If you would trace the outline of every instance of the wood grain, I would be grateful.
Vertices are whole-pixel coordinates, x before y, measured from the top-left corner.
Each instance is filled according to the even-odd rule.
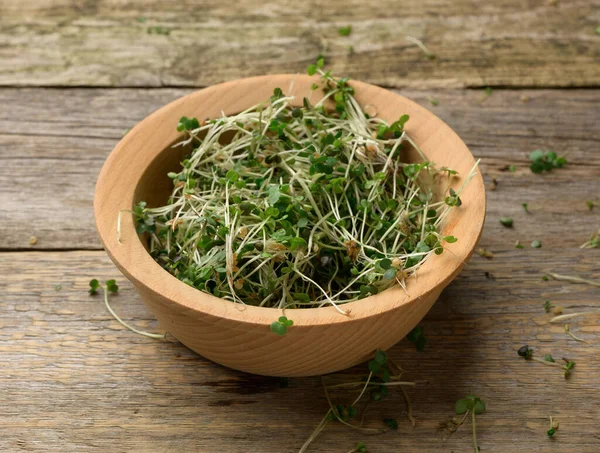
[[[143,338],[123,329],[107,312],[100,297],[86,295],[89,278],[117,278],[122,290],[111,299],[115,311],[138,327],[158,332],[159,328],[129,283],[121,277],[102,251],[71,252],[4,252],[0,261],[0,390],[4,406],[0,414],[0,451],[161,451],[296,452],[326,411],[327,405],[317,378],[290,379],[289,388],[280,388],[279,380],[238,373],[210,363],[180,345]],[[406,406],[397,390],[379,405],[372,405],[366,417],[370,426],[378,426],[383,417],[398,417],[399,431],[371,437],[333,423],[317,440],[309,452],[347,452],[359,441],[366,442],[371,452],[415,451],[416,444],[421,452],[472,451],[468,425],[444,443],[438,424],[452,418],[454,401],[470,390],[487,402],[488,411],[478,418],[478,434],[481,451],[597,452],[600,448],[598,383],[600,317],[571,322],[573,332],[591,342],[589,346],[569,339],[560,324],[548,325],[542,302],[547,298],[565,307],[565,311],[598,310],[599,288],[541,280],[540,275],[551,270],[600,279],[599,250],[547,249],[525,251],[505,250],[490,261],[475,256],[457,280],[443,294],[423,323],[429,338],[425,352],[417,353],[411,343],[401,342],[390,353],[406,370],[405,378],[418,384],[409,390],[418,424],[414,430],[403,415]],[[516,348],[527,343],[539,353],[574,359],[577,363],[571,379],[565,380],[560,370],[516,357]],[[554,441],[546,437],[549,414],[562,423]],[[338,402],[346,402],[354,395],[337,393]],[[365,366],[359,366],[347,373],[364,373]],[[484,272],[492,272],[495,280],[486,279]]]
[[[398,92],[424,105],[449,124],[463,139],[476,157],[482,158],[481,168],[488,184],[494,176],[498,181],[497,191],[488,191],[488,219],[481,245],[495,251],[510,248],[517,239],[528,245],[534,238],[554,247],[573,247],[582,244],[600,225],[600,209],[588,210],[585,200],[600,200],[600,132],[595,121],[600,115],[600,90],[496,90],[485,101],[480,90],[403,90]],[[100,249],[93,221],[92,204],[94,185],[104,160],[126,130],[159,107],[192,91],[180,89],[68,89],[0,89],[0,230],[0,249],[29,249],[28,239],[32,234],[38,237],[37,249]],[[528,167],[528,152],[538,148],[555,150],[560,154],[566,153],[570,164],[566,168],[542,175],[532,174]],[[507,230],[497,222],[500,216],[513,216],[515,228]],[[510,163],[518,166],[515,174],[505,170]],[[528,202],[531,214],[527,215],[520,205]],[[430,99],[439,100],[439,106],[431,106]]]
[[[392,0],[378,2],[377,7],[363,1],[328,2],[279,0],[258,4],[253,0],[236,1],[235,7],[213,0],[198,2],[187,0],[178,2],[138,1],[124,3],[116,0],[93,2],[66,0],[51,2],[5,0],[0,8],[0,86],[205,86],[226,80],[271,73],[302,72],[326,46],[329,63],[335,72],[368,82],[391,87],[460,87],[469,86],[570,87],[599,86],[599,38],[593,31],[600,21],[598,1],[578,0],[550,2],[546,0],[479,2],[475,0],[458,0],[450,3],[428,0],[400,5]],[[414,44],[406,40],[407,35],[422,40],[437,57],[431,60]],[[340,38],[337,29],[352,24],[352,35]]]

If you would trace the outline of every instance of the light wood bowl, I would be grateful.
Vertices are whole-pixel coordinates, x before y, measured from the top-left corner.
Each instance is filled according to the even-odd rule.
[[[279,310],[234,304],[192,288],[171,275],[152,259],[136,232],[132,214],[122,214],[120,244],[117,240],[117,221],[120,211],[129,209],[140,200],[148,201],[150,207],[165,202],[173,187],[166,172],[178,170],[182,153],[170,147],[181,136],[175,129],[180,117],[216,118],[222,114],[234,114],[269,98],[276,87],[296,96],[296,104],[301,106],[303,97],[311,94],[310,85],[318,79],[304,75],[275,75],[243,79],[210,87],[181,98],[156,111],[137,125],[119,142],[104,164],[97,183],[94,202],[95,216],[100,237],[108,254],[119,269],[135,286],[144,301],[165,329],[185,345],[208,359],[235,369],[263,375],[295,377],[323,374],[347,368],[367,359],[377,349],[386,350],[403,338],[426,314],[445,287],[457,276],[472,253],[481,233],[485,216],[485,189],[481,175],[475,176],[461,195],[463,205],[452,210],[444,226],[444,234],[457,236],[458,242],[447,245],[444,254],[431,256],[414,277],[407,281],[408,295],[398,286],[375,295],[343,306],[351,313],[343,316],[332,307],[286,310],[286,316],[295,323],[283,337],[272,333],[268,326],[282,314]],[[353,81],[359,104],[374,106],[379,117],[391,122],[406,112],[411,117],[405,129],[432,162],[459,171],[452,187],[458,188],[476,162],[467,147],[450,127],[426,109],[395,93],[369,84]]]

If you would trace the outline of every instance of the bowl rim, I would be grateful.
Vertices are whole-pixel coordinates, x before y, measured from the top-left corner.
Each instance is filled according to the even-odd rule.
[[[115,147],[106,160],[98,177],[94,198],[94,211],[97,229],[103,246],[114,263],[138,289],[161,297],[163,303],[188,315],[199,317],[205,316],[239,322],[246,327],[266,328],[281,315],[281,310],[233,303],[196,289],[182,282],[165,270],[150,256],[136,232],[132,215],[120,215],[133,207],[135,191],[142,176],[153,160],[175,141],[180,134],[175,127],[180,116],[215,117],[224,112],[231,114],[266,100],[275,87],[281,87],[286,94],[296,94],[298,106],[302,101],[302,96],[311,93],[310,86],[317,81],[317,76],[290,74],[279,74],[253,77],[226,82],[193,92],[166,105],[149,115],[128,132]],[[479,170],[461,195],[463,205],[450,211],[444,227],[444,235],[460,230],[457,243],[446,244],[444,254],[431,256],[407,283],[408,293],[397,286],[360,300],[343,304],[343,308],[349,312],[347,316],[341,315],[334,307],[285,309],[286,316],[294,321],[294,330],[316,326],[358,321],[417,303],[429,293],[442,289],[456,277],[472,254],[482,232],[486,211],[485,186]],[[461,167],[460,174],[465,175],[464,169],[474,166],[475,159],[465,144],[449,126],[430,111],[397,93],[361,81],[351,81],[358,102],[364,105],[366,100],[378,110],[377,116],[385,118],[398,112],[409,113],[411,118],[406,127],[408,134],[423,150],[430,160],[443,154],[440,142],[444,142],[445,152],[452,164],[436,161],[437,166]],[[121,231],[120,240],[116,237],[119,218]],[[461,177],[452,187],[458,187],[465,177]]]

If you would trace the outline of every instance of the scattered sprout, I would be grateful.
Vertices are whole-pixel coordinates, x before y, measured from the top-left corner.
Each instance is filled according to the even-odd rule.
[[[431,105],[434,106],[438,106],[440,102],[437,98],[429,97],[428,98],[428,99]]]
[[[550,313],[551,309],[555,306],[553,305],[552,305],[550,300],[546,300],[544,304],[544,308],[546,313]]]
[[[57,291],[57,292],[61,290],[62,289],[62,285],[60,284],[56,284],[55,287],[55,291]]]
[[[168,28],[160,26],[153,26],[147,28],[147,33],[150,34],[165,35],[169,35],[171,30]]]
[[[522,203],[522,206],[525,212],[528,213],[529,213],[528,203]]]
[[[273,322],[270,326],[270,331],[282,336],[287,332],[287,328],[292,326],[293,325],[293,321],[284,316],[280,316],[277,321]]]
[[[550,421],[550,428],[547,432],[548,437],[553,437],[556,432],[558,431],[559,427],[559,423],[557,420],[553,420],[552,416],[549,417]]]
[[[99,287],[99,281],[96,279],[92,279],[89,283],[90,288],[88,293],[92,295],[96,293]]]
[[[565,378],[569,376],[571,374],[571,370],[574,368],[575,364],[575,362],[563,358],[563,359],[566,363],[566,364],[564,368],[564,374]]]
[[[517,168],[514,164],[510,164],[512,165],[509,165],[508,169],[511,173],[515,173],[517,169]]]
[[[576,341],[580,342],[587,343],[587,341],[575,335],[571,332],[568,324],[565,324],[564,327],[565,332],[572,338]]]
[[[499,220],[502,225],[508,228],[512,228],[513,224],[513,219],[508,217],[501,217]]]
[[[522,249],[526,247],[523,244],[522,245],[518,239],[515,244],[515,248],[520,249]]]
[[[349,36],[352,32],[352,27],[351,25],[347,25],[347,26],[339,28],[338,30],[338,34],[341,36]]]
[[[555,361],[553,357],[549,354],[546,354],[544,357],[544,361],[549,362],[555,363]]]
[[[584,249],[595,248],[600,248],[600,227],[596,232],[591,235],[589,240],[582,244],[580,248],[586,248]]]
[[[529,359],[532,357],[533,353],[533,349],[529,348],[529,346],[528,345],[524,345],[517,351],[518,355],[527,359]]]
[[[456,401],[455,406],[455,413],[458,415],[464,415],[463,422],[468,414],[471,414],[472,427],[472,431],[474,451],[476,453],[480,451],[477,441],[476,432],[476,416],[485,412],[486,406],[484,402],[478,397],[471,395],[467,395],[467,396]],[[456,426],[458,427],[462,422]]]
[[[476,252],[479,256],[484,257],[488,259],[492,259],[494,255],[493,254],[492,252],[484,248],[478,248]]]
[[[415,344],[417,351],[423,351],[427,342],[427,338],[425,334],[424,330],[421,326],[417,326],[408,333],[407,339]]]
[[[541,150],[535,150],[530,153],[530,159],[532,162],[530,166],[531,172],[539,174],[545,171],[549,172],[556,168],[562,168],[567,162],[564,157],[560,157],[553,151],[549,151],[545,152]]]
[[[541,241],[537,240],[535,240],[531,242],[531,247],[534,248],[541,248],[542,246],[542,245]]]

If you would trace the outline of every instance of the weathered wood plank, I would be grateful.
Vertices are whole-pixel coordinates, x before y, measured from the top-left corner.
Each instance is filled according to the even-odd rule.
[[[599,227],[600,207],[589,212],[585,202],[588,198],[600,201],[600,132],[595,121],[600,115],[600,90],[497,90],[482,103],[482,92],[472,90],[428,91],[402,90],[403,94],[430,108],[458,132],[476,156],[482,158],[482,169],[488,182],[495,176],[498,180],[497,191],[488,191],[488,221],[481,244],[496,252],[511,247],[517,239],[528,245],[534,239],[541,239],[545,246],[572,247],[581,244]],[[0,94],[0,227],[0,249],[28,248],[28,237],[35,234],[40,240],[35,247],[43,249],[64,248],[96,249],[100,247],[93,222],[92,201],[96,178],[106,156],[127,129],[158,107],[190,91],[179,89],[146,90],[142,89],[72,89],[67,92],[57,89],[1,89]],[[527,154],[535,148],[552,148],[567,155],[570,163],[566,168],[544,175],[532,175],[527,166]],[[497,222],[500,216],[512,216],[516,222],[513,230],[506,230]],[[509,164],[517,165],[516,173],[501,170]],[[520,205],[528,202],[531,214],[527,215]],[[439,100],[439,106],[430,106],[429,98]],[[522,103],[521,96],[529,96],[529,102]]]
[[[116,311],[139,327],[157,332],[159,328],[130,286],[119,274],[102,251],[3,253],[0,260],[0,391],[4,407],[0,414],[0,451],[170,451],[287,452],[297,451],[327,409],[318,378],[291,379],[289,388],[280,388],[279,381],[231,371],[206,361],[180,345],[143,338],[123,329],[106,311],[100,296],[87,296],[89,278],[117,278],[122,290],[111,300]],[[413,430],[403,415],[404,401],[397,390],[379,405],[372,405],[366,419],[375,427],[386,417],[398,417],[400,432],[370,437],[333,423],[314,444],[310,452],[348,451],[359,441],[365,441],[372,452],[413,451],[417,444],[420,452],[471,451],[470,427],[466,426],[444,443],[438,424],[452,418],[454,401],[470,390],[487,402],[488,410],[477,422],[481,450],[505,453],[519,451],[560,452],[568,450],[590,453],[600,450],[598,381],[600,317],[571,322],[573,332],[589,341],[590,345],[575,342],[565,335],[562,325],[548,325],[542,304],[545,298],[564,306],[566,311],[600,310],[597,287],[541,280],[540,275],[550,270],[600,279],[598,252],[566,248],[521,251],[507,250],[490,262],[476,256],[443,295],[423,323],[430,340],[422,354],[415,351],[413,345],[404,341],[392,349],[391,356],[406,369],[406,379],[418,383],[409,391],[418,425]],[[572,377],[565,381],[560,370],[518,358],[515,349],[526,343],[541,353],[577,361]],[[547,439],[548,414],[562,422],[555,440]],[[353,396],[337,394],[342,403]],[[484,277],[485,271],[493,273],[495,281]],[[363,374],[363,366],[349,372]]]
[[[131,2],[127,4],[114,0],[83,2],[68,0],[57,2],[27,2],[8,0],[0,6],[0,85],[59,86],[201,86],[252,75],[303,71],[323,49],[326,41],[329,61],[336,73],[391,87],[528,86],[551,86],[555,87],[596,86],[600,85],[598,36],[593,33],[600,19],[597,2],[582,0],[563,2],[506,0],[482,3],[475,0],[448,2],[429,0],[405,5],[389,0],[374,4],[359,1],[297,2],[282,0],[259,5],[253,0],[242,0],[232,5],[213,1],[193,2]],[[407,35],[421,40],[436,54],[436,59],[430,59],[416,46],[405,39]],[[352,24],[352,35],[340,38],[337,29]]]

